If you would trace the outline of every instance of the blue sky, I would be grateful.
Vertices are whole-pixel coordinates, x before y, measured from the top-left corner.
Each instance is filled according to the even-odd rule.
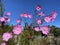
[[[5,2],[4,1],[5,9],[5,14],[8,10],[9,11],[12,13],[10,17],[11,20],[9,24],[14,24],[15,26],[16,22],[16,21],[19,17],[20,19],[19,15],[24,12],[27,12],[33,15],[34,13],[34,11],[36,7],[36,5],[40,4],[42,8],[42,12],[43,11],[47,14],[49,14],[53,11],[51,10],[56,10],[58,14],[54,22],[52,22],[45,25],[54,25],[58,27],[60,27],[60,0],[4,0]],[[23,25],[24,25],[23,21],[22,24]],[[30,22],[30,19],[29,20]]]

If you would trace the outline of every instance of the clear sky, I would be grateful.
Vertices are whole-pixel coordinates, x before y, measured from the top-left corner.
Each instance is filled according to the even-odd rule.
[[[47,14],[49,14],[53,11],[51,10],[56,10],[58,14],[54,22],[49,23],[46,25],[50,24],[48,25],[54,25],[58,27],[60,27],[60,0],[4,0],[5,2],[4,1],[5,8],[5,12],[10,11],[12,13],[10,17],[11,21],[10,20],[10,24],[14,24],[15,26],[16,22],[17,18],[18,19],[20,14],[24,12],[27,12],[33,15],[34,13],[34,11],[36,7],[36,5],[40,4],[42,8],[42,10]],[[24,25],[23,22],[22,25]]]

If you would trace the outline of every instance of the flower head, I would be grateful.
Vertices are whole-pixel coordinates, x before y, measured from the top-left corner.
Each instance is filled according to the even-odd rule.
[[[37,26],[33,29],[36,31],[40,31],[40,27],[38,26]]]
[[[39,5],[37,5],[36,10],[39,11],[41,10],[41,6]]]
[[[5,32],[2,37],[3,40],[6,41],[8,41],[11,37],[12,39],[12,34],[7,32]]]
[[[42,24],[42,21],[41,20],[37,20],[38,25],[39,24]]]
[[[20,23],[22,21],[19,19],[17,19],[17,23]]]
[[[52,13],[52,18],[56,18],[57,14],[58,13],[54,10]]]
[[[23,13],[19,15],[22,17],[27,18],[32,18],[32,15],[27,13]]]
[[[45,22],[48,22],[46,23],[54,21],[54,18],[51,16],[47,16],[44,18]]]
[[[37,15],[42,16],[45,14],[42,12],[41,12]]]
[[[8,18],[7,14],[5,17],[4,15],[5,21],[6,22],[10,22],[10,18]]]
[[[28,18],[32,18],[32,14],[31,16],[29,13]]]
[[[22,30],[22,26],[20,25],[16,25],[13,29],[13,33],[17,35],[21,34]]]
[[[10,16],[11,14],[11,12],[7,12],[6,16],[7,15]]]
[[[22,15],[26,18],[29,16],[27,15],[29,14],[25,13]]]
[[[3,18],[2,16],[0,19],[1,22],[4,22],[5,20],[4,16]]]
[[[42,29],[42,33],[46,35],[48,35],[50,31],[50,28],[47,26],[43,26]]]
[[[49,16],[47,16],[43,19],[47,22],[51,22],[51,17]]]

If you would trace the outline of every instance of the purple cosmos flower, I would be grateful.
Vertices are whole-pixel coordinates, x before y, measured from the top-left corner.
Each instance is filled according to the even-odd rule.
[[[42,31],[43,34],[48,35],[50,31],[50,28],[47,26],[43,26],[41,31]]]
[[[3,40],[6,41],[8,41],[11,37],[12,39],[12,33],[5,32],[2,37]]]
[[[13,29],[13,33],[17,35],[21,34],[22,30],[22,26],[20,25],[16,25]]]
[[[2,45],[6,45],[6,43],[4,42],[2,43],[0,44]]]

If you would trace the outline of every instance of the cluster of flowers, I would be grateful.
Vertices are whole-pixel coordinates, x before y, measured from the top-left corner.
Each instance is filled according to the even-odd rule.
[[[58,13],[54,10],[51,15],[52,16],[47,16],[43,19],[47,22],[55,21],[53,20],[56,18],[57,14]]]
[[[40,29],[40,26],[35,26],[34,30],[37,31],[41,31],[43,34],[48,35],[50,31],[50,28],[47,26],[42,26]],[[44,21],[48,23],[49,22],[50,22],[54,21],[55,17],[56,19],[57,13],[54,9],[51,14],[52,15],[46,16],[45,16]],[[36,20],[38,24],[42,24],[42,20],[37,18],[36,19]],[[37,5],[36,9],[37,11],[41,11],[41,6],[39,5]],[[45,13],[41,12],[37,14],[40,16],[40,17],[45,15],[44,14]]]
[[[49,22],[50,22],[54,21],[55,17],[56,19],[57,13],[54,9],[51,14],[52,15],[45,16],[44,21],[48,23]],[[37,5],[36,9],[37,11],[41,11],[41,9],[42,9],[40,5]],[[37,18],[36,19],[38,24],[42,24],[42,20]],[[38,14],[40,17],[45,15],[44,14],[43,12],[39,12]]]
[[[12,34],[18,35],[22,33],[22,26],[19,24],[16,25],[16,27],[15,25],[12,31],[13,32],[7,32],[3,33],[2,40],[7,42],[10,38],[13,38],[13,35]],[[43,26],[40,28],[39,26],[35,26],[34,29],[36,31],[41,31],[43,34],[48,35],[50,31],[50,28],[47,26]],[[44,21],[48,23],[49,22],[51,22],[55,19],[57,14],[56,11],[53,11],[51,15],[52,16],[46,16],[44,19]],[[19,15],[22,17],[27,18],[32,18],[32,15],[27,13],[23,13]],[[11,14],[9,13],[6,14],[8,15],[4,17],[2,17],[1,16],[0,21],[2,21],[2,22],[7,20],[7,17],[9,15]],[[42,20],[37,18],[36,19],[36,20],[38,24],[42,24]],[[41,10],[41,6],[39,5],[37,5],[36,10],[39,11]],[[37,15],[42,16],[45,14],[42,12],[41,12]],[[17,23],[20,23],[22,21],[19,19],[17,19]],[[6,45],[6,43],[4,42],[0,45]],[[9,21],[10,21],[10,20],[9,19]]]
[[[32,18],[32,15],[27,13],[23,13],[19,15],[22,17],[28,18]]]
[[[0,22],[8,23],[10,21],[9,17],[11,14],[11,12],[7,12],[6,15],[5,15],[2,17],[0,17]],[[3,32],[2,40],[4,41],[8,41],[11,37],[12,39],[12,33],[5,32],[4,34]],[[2,43],[0,44],[2,45],[6,45],[6,43],[4,42]]]
[[[5,41],[6,43],[9,39],[13,38],[13,34],[17,35],[21,34],[22,30],[22,26],[20,24],[16,24],[18,25],[15,25],[12,31],[13,32],[7,32],[3,33],[2,37],[3,43],[2,41],[1,45],[6,45]],[[10,13],[9,11],[5,17],[4,15],[2,22],[6,22],[4,21],[8,20],[8,16],[12,14]],[[20,23],[22,21],[19,19],[17,19],[17,23]],[[10,20],[9,19],[9,21],[10,21]]]
[[[50,28],[48,26],[44,26],[40,29],[39,25],[38,27],[37,25],[34,29],[36,30],[34,31],[42,31],[43,34],[48,35],[50,31]]]
[[[19,15],[22,17],[25,18],[32,18],[32,15],[27,13],[23,13]],[[21,19],[17,19],[17,20],[18,25],[21,21]]]
[[[22,26],[17,24],[16,27],[15,25],[12,31],[13,32],[7,32],[3,33],[2,38],[2,40],[7,42],[9,39],[14,38],[13,35],[13,34],[18,35],[22,33]],[[4,42],[0,45],[6,45],[6,43]]]
[[[6,23],[10,21],[9,16],[10,14],[11,16],[11,12],[7,12],[7,14],[2,17],[0,17],[0,22],[2,22]]]

